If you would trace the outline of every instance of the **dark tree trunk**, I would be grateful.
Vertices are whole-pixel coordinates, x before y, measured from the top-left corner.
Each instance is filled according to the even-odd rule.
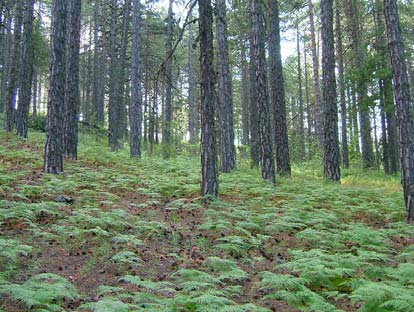
[[[309,154],[311,153],[312,141],[312,115],[309,97],[309,85],[307,56],[306,45],[306,41],[304,41],[304,65],[305,85],[305,93],[306,103],[307,123],[307,138],[309,149]]]
[[[340,17],[339,1],[336,0],[336,46],[337,62],[338,78],[339,98],[341,113],[341,131],[342,159],[342,163],[344,168],[349,168],[348,144],[347,133],[347,117],[345,96],[344,73],[343,46],[342,48],[342,33]]]
[[[241,144],[245,145],[249,145],[250,140],[249,139],[249,129],[250,125],[249,116],[249,99],[248,78],[249,72],[248,64],[246,58],[246,49],[245,45],[243,41],[241,41],[241,68],[242,72],[241,83],[241,91],[242,113],[242,135]]]
[[[32,108],[33,116],[37,116],[38,96],[38,86],[40,85],[38,79],[39,79],[38,74],[38,72],[36,66],[33,66],[32,70],[33,72],[33,95]]]
[[[99,33],[100,31],[104,32],[104,23],[101,23],[99,15],[100,11],[99,1],[95,1],[94,8],[94,57],[93,61],[94,63],[94,67],[93,74],[94,72],[93,83],[93,110],[92,119],[94,124],[104,124],[104,96],[105,92],[106,70],[106,58],[104,49],[105,45],[103,37],[99,38]]]
[[[79,73],[80,32],[80,25],[81,7],[82,5],[81,0],[73,0],[68,3],[67,40],[66,70],[65,93],[65,119],[64,132],[65,156],[76,161],[77,157],[78,133],[78,114],[80,106]]]
[[[11,41],[11,20],[10,11],[8,8],[3,16],[2,20],[4,27],[2,27],[0,33],[2,37],[0,44],[2,45],[1,56],[1,62],[2,66],[1,71],[0,107],[0,113],[4,113],[6,103],[7,95],[6,97],[7,91],[7,85],[9,77],[9,60]]]
[[[387,137],[386,118],[385,106],[384,99],[383,82],[381,79],[379,82],[380,101],[381,113],[381,130],[382,134],[381,138],[382,148],[382,159],[384,171],[385,174],[388,175],[390,174],[389,150],[388,152],[389,146]]]
[[[169,0],[168,17],[167,33],[166,56],[167,57],[165,65],[165,106],[164,115],[163,134],[162,138],[163,146],[163,158],[168,160],[171,156],[172,140],[172,124],[173,120],[172,97],[172,61],[173,31],[173,0]]]
[[[231,75],[229,61],[229,55],[227,37],[226,0],[217,0],[216,3],[217,48],[218,54],[217,58],[218,66],[218,100],[221,141],[220,139],[221,169],[223,173],[228,173],[236,168],[236,155],[234,139],[233,116],[232,76]]]
[[[188,114],[189,122],[188,126],[189,132],[189,144],[196,144],[199,140],[198,127],[199,119],[198,104],[196,101],[195,91],[196,87],[196,74],[194,69],[193,52],[193,23],[189,24],[188,55]]]
[[[18,106],[17,112],[16,125],[17,135],[27,138],[28,126],[28,121],[31,98],[32,88],[33,66],[33,52],[31,44],[31,39],[33,30],[34,10],[34,0],[26,0],[25,3],[23,38],[21,49],[22,55],[20,73],[20,82]]]
[[[9,62],[9,70],[7,92],[6,111],[5,122],[4,126],[5,130],[11,132],[13,129],[15,122],[15,105],[17,90],[19,83],[19,70],[20,66],[21,44],[21,29],[23,21],[23,12],[24,4],[23,0],[17,0],[15,4],[15,11],[13,41],[13,47],[11,51]]]
[[[323,111],[320,94],[319,71],[319,62],[317,49],[315,28],[314,15],[314,10],[313,5],[311,0],[308,0],[309,16],[310,21],[311,41],[312,58],[313,68],[313,84],[315,99],[315,129],[318,140],[321,147],[323,143],[324,132],[323,127]]]
[[[201,196],[205,195],[218,196],[219,188],[217,165],[217,157],[215,131],[214,110],[215,106],[214,102],[215,88],[215,83],[213,61],[213,44],[212,21],[212,9],[210,0],[199,0],[198,4],[199,8],[199,31],[200,53],[201,85],[201,116],[202,120],[201,129],[201,163],[202,167],[201,190]]]
[[[253,42],[253,58],[255,73],[255,81],[257,96],[257,104],[256,108],[258,112],[259,120],[260,146],[260,155],[262,178],[276,184],[275,171],[271,140],[271,133],[268,96],[267,71],[265,49],[265,36],[264,17],[261,0],[252,0],[250,3],[251,22]]]
[[[64,134],[64,126],[62,121],[64,120],[64,107],[63,103],[65,84],[65,47],[66,33],[65,29],[66,23],[66,0],[54,0],[52,15],[53,13],[52,26],[51,45],[50,64],[48,106],[48,111],[46,133],[46,140],[44,158],[44,171],[47,173],[59,174],[63,172],[64,144],[63,140]]]
[[[271,79],[270,83],[273,112],[273,118],[272,120],[274,128],[276,162],[278,174],[290,176],[291,174],[291,170],[289,148],[287,127],[286,120],[286,113],[285,96],[283,72],[281,55],[280,38],[279,11],[278,2],[277,0],[270,0],[269,4],[271,12],[269,22],[270,29],[269,36],[270,75]]]
[[[323,105],[325,109],[324,120],[324,176],[328,179],[334,181],[340,181],[340,156],[338,136],[338,116],[336,98],[335,65],[334,34],[333,27],[333,0],[321,0],[321,7],[322,33],[322,57],[323,61],[322,68],[323,75],[322,76],[323,81],[322,85],[323,101]]]
[[[87,57],[86,80],[86,91],[85,98],[83,115],[84,119],[87,124],[90,124],[91,120],[91,100],[92,78],[92,53],[91,49],[92,45],[92,22],[90,19],[89,32],[89,40],[88,49],[85,49],[85,53],[87,53]]]
[[[384,0],[384,7],[388,39],[391,56],[391,61],[393,70],[394,92],[396,101],[398,130],[400,149],[400,157],[402,181],[405,204],[407,211],[407,220],[410,224],[414,222],[414,134],[414,128],[411,105],[411,99],[405,59],[404,50],[400,27],[396,0]]]
[[[251,165],[252,168],[259,166],[260,162],[260,143],[259,122],[259,118],[257,108],[257,92],[256,85],[255,66],[254,61],[253,36],[252,31],[249,38],[250,44],[250,48],[249,52],[250,56],[249,72],[250,84],[250,131]]]
[[[300,42],[300,38],[299,25],[297,25],[297,52],[298,64],[297,62],[298,70],[298,105],[299,103],[298,121],[299,127],[298,131],[299,141],[299,151],[301,160],[304,160],[306,157],[305,143],[304,122],[303,96],[302,83],[302,68],[301,63]]]
[[[132,59],[132,65],[131,80],[132,88],[130,108],[130,153],[131,157],[141,157],[141,140],[142,132],[141,128],[142,120],[142,99],[141,82],[142,78],[141,71],[141,60],[140,49],[141,45],[140,40],[140,22],[141,16],[140,5],[141,7],[140,0],[133,0],[133,36]]]

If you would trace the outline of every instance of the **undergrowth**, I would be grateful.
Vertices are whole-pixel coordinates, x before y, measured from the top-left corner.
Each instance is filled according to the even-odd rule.
[[[279,178],[276,188],[262,181],[258,172],[242,162],[235,172],[220,176],[220,198],[204,207],[199,194],[200,173],[199,159],[188,155],[178,155],[168,162],[145,153],[141,160],[130,160],[127,149],[113,154],[102,140],[87,134],[81,134],[79,161],[65,162],[65,173],[58,176],[41,173],[43,134],[32,132],[28,141],[0,131],[0,311],[9,311],[200,311],[414,311],[414,229],[404,223],[404,209],[398,177],[387,177],[376,171],[362,173],[356,168],[344,170],[342,185],[323,182],[318,162],[309,162],[293,167],[293,178]]]

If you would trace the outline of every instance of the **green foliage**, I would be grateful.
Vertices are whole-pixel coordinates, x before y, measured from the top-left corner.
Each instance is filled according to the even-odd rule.
[[[15,284],[8,284],[0,285],[0,293],[11,295],[16,300],[22,301],[26,305],[28,309],[45,309],[51,311],[62,311],[62,306],[65,302],[72,301],[79,297],[79,295],[75,287],[66,279],[60,276],[50,273],[43,273],[32,277],[21,285]]]
[[[47,131],[46,130],[46,116],[44,115],[39,115],[33,116],[35,115],[30,115],[28,121],[28,127],[33,130],[43,132]]]

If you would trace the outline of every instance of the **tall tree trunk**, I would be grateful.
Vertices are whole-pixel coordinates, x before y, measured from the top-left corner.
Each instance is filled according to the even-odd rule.
[[[341,113],[341,131],[342,159],[342,163],[344,168],[349,168],[348,144],[347,133],[347,116],[345,96],[344,73],[343,46],[342,48],[342,33],[340,15],[339,1],[336,0],[336,39],[337,40],[336,45],[337,62],[338,78],[339,98]]]
[[[20,72],[20,82],[18,106],[17,112],[16,125],[17,134],[27,139],[28,125],[28,121],[31,98],[32,90],[33,64],[33,52],[31,42],[33,29],[34,11],[34,0],[26,0],[25,4],[24,23],[22,47],[21,45],[22,56]]]
[[[307,138],[309,149],[309,154],[311,153],[312,141],[312,115],[309,97],[309,88],[308,67],[307,56],[306,45],[306,41],[304,41],[304,46],[303,50],[304,58],[304,65],[305,85],[305,95],[306,103],[307,123]]]
[[[199,31],[200,53],[201,83],[201,116],[202,120],[201,133],[201,165],[202,169],[201,188],[201,192],[202,196],[209,195],[218,197],[219,187],[217,164],[217,157],[215,131],[214,110],[215,106],[214,102],[215,88],[215,83],[213,61],[213,44],[212,21],[212,13],[211,0],[199,0],[198,4],[199,8]]]
[[[265,36],[264,17],[261,0],[251,0],[250,4],[251,22],[253,42],[253,57],[255,72],[255,80],[257,95],[257,109],[259,117],[260,149],[261,170],[263,179],[264,179],[276,184],[274,163],[271,140],[271,132],[269,111],[268,91],[265,48]]]
[[[196,101],[195,93],[196,85],[195,83],[196,79],[196,74],[194,68],[194,64],[193,57],[194,59],[193,46],[193,23],[190,23],[189,27],[188,50],[188,112],[188,118],[189,124],[188,123],[189,136],[189,144],[195,144],[199,141],[198,136],[197,126],[199,119],[198,104]]]
[[[257,108],[257,97],[256,80],[254,58],[253,39],[253,35],[252,30],[249,37],[250,45],[249,49],[250,60],[249,67],[250,89],[250,134],[251,166],[253,168],[259,166],[260,162],[260,141],[259,122],[259,118]]]
[[[130,153],[131,157],[141,157],[141,142],[142,130],[141,126],[142,122],[142,98],[141,83],[142,79],[141,70],[141,59],[140,50],[141,46],[140,39],[140,22],[141,16],[140,5],[140,0],[133,0],[133,36],[132,59],[132,67],[131,78],[132,88],[130,108]]]
[[[9,66],[9,71],[6,107],[6,111],[5,122],[4,127],[6,131],[11,132],[13,129],[15,122],[15,105],[17,90],[19,83],[19,70],[20,66],[21,46],[21,30],[23,19],[23,12],[24,4],[23,0],[17,0],[15,4],[15,11],[13,41],[13,47],[10,55]]]
[[[38,72],[36,66],[33,65],[32,72],[33,70],[33,95],[32,108],[33,116],[37,117],[37,109],[38,103],[37,105],[38,99],[38,84],[39,86]]]
[[[110,18],[110,44],[109,57],[110,61],[109,68],[109,100],[108,107],[109,121],[108,125],[109,139],[109,144],[112,151],[118,151],[121,147],[121,139],[119,136],[119,125],[121,122],[121,116],[119,116],[119,104],[118,91],[120,87],[121,71],[119,60],[119,55],[117,52],[118,40],[118,31],[119,25],[117,21],[118,19],[118,0],[112,0],[110,8],[111,9]]]
[[[318,140],[320,145],[322,146],[324,134],[323,125],[323,109],[320,96],[319,70],[319,66],[318,51],[316,41],[316,37],[314,17],[314,10],[313,5],[311,0],[308,0],[309,17],[310,21],[311,41],[312,58],[313,68],[313,84],[315,99],[315,129]]]
[[[104,62],[105,58],[105,54],[103,50],[103,39],[98,36],[100,31],[104,32],[104,28],[103,25],[100,25],[100,20],[99,16],[100,12],[100,1],[95,1],[94,4],[94,52],[93,61],[94,65],[93,74],[93,109],[92,119],[94,124],[104,124],[104,105],[103,98],[100,94],[104,94],[104,90],[101,89],[104,88],[106,78],[104,74],[105,70],[106,69],[102,68],[106,66]]]
[[[282,65],[280,41],[279,8],[278,0],[270,0],[269,4],[270,8],[269,25],[269,46],[270,68],[270,75],[271,79],[270,83],[271,91],[271,98],[273,110],[273,115],[272,119],[275,135],[275,149],[277,169],[278,174],[290,176],[291,174],[291,170],[289,148],[287,127],[286,120],[286,109],[283,70]]]
[[[333,27],[333,0],[321,0],[321,7],[322,33],[322,48],[323,58],[322,70],[323,74],[322,77],[323,81],[322,85],[323,97],[323,105],[325,109],[324,128],[324,176],[328,179],[334,181],[340,181],[340,156],[338,136],[338,116],[336,98],[335,65],[334,34]]]
[[[53,13],[52,25],[51,46],[49,84],[48,107],[48,111],[46,133],[46,140],[44,158],[44,171],[47,173],[59,174],[63,172],[64,142],[63,143],[64,131],[64,126],[62,122],[64,119],[64,107],[62,99],[64,99],[65,79],[65,53],[66,47],[65,43],[66,37],[66,33],[65,29],[66,23],[66,0],[54,0],[53,8],[52,15]]]
[[[406,209],[407,209],[407,220],[410,224],[414,222],[414,129],[411,105],[411,99],[405,59],[404,52],[404,48],[400,29],[398,12],[396,0],[384,0],[384,7],[388,39],[391,57],[393,71],[394,91],[395,95],[398,119],[397,119],[400,148],[400,158],[403,190]]]
[[[249,72],[248,64],[246,58],[246,49],[245,45],[243,41],[241,41],[241,66],[242,70],[241,85],[241,91],[242,113],[242,135],[241,144],[248,145],[250,141],[249,136],[250,131],[249,130],[249,99],[248,78]]]
[[[78,130],[78,117],[80,105],[79,74],[79,63],[80,41],[80,23],[81,9],[82,5],[81,0],[73,0],[68,3],[67,42],[65,96],[64,100],[65,104],[65,127],[64,132],[65,156],[71,159],[77,160]]]
[[[173,120],[172,97],[172,62],[173,30],[173,0],[169,0],[168,17],[167,33],[166,56],[167,57],[165,65],[165,97],[166,95],[165,103],[163,135],[162,139],[163,143],[163,158],[167,159],[171,157],[172,139],[172,124]]]
[[[2,51],[2,69],[1,84],[0,109],[0,113],[4,113],[7,101],[7,95],[9,76],[9,71],[11,43],[11,39],[12,35],[11,30],[11,20],[10,11],[8,10],[3,19],[4,25],[3,32],[4,30],[4,38],[2,42],[3,46]]]
[[[92,45],[92,21],[90,17],[89,30],[89,42],[88,47],[89,48],[85,49],[85,54],[87,54],[86,83],[86,90],[84,108],[83,115],[84,119],[87,124],[90,124],[91,120],[91,100],[92,78],[92,53],[91,49]]]
[[[232,84],[232,80],[229,62],[229,55],[227,37],[226,0],[216,0],[216,12],[217,16],[216,20],[217,44],[218,57],[217,55],[218,71],[218,100],[220,127],[220,132],[221,138],[220,142],[221,162],[221,169],[223,173],[228,173],[236,168],[236,157],[234,129],[233,124],[233,107]]]
[[[297,55],[298,61],[297,65],[298,71],[298,97],[299,111],[298,118],[299,130],[298,128],[299,136],[299,147],[300,157],[303,161],[306,157],[305,143],[304,122],[304,116],[303,101],[302,78],[302,72],[300,46],[300,38],[299,25],[297,25]]]

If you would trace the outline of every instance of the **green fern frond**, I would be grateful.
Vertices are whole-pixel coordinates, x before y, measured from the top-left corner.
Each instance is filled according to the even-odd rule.
[[[88,303],[81,305],[81,308],[90,310],[94,312],[129,312],[130,310],[129,306],[121,301],[115,298],[111,297],[107,297],[95,303]]]

